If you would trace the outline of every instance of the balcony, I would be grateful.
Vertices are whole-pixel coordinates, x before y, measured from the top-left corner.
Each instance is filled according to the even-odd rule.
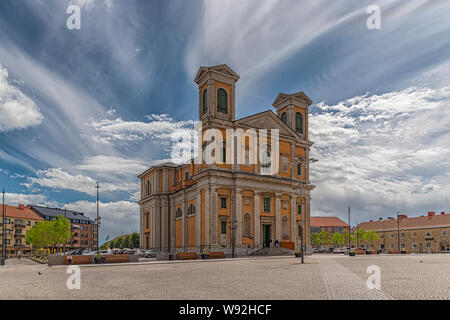
[[[25,228],[25,223],[23,222],[14,222],[14,226],[17,228]]]
[[[25,235],[23,234],[14,234],[14,238],[25,238]]]
[[[19,243],[21,244],[15,243],[14,246],[16,248],[24,248],[27,246],[25,244]]]

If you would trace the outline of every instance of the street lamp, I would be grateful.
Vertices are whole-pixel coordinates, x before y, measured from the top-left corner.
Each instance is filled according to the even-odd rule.
[[[99,254],[99,228],[100,224],[99,209],[99,191],[100,187],[98,182],[98,180],[96,184],[97,196],[97,215],[96,224],[97,238],[96,236],[97,255]]]
[[[399,216],[399,211],[397,211],[397,230],[398,246],[398,252],[400,255],[400,234],[399,221],[400,223]]]
[[[3,188],[3,197],[2,216],[2,241],[1,245],[2,251],[2,255],[0,259],[0,265],[4,265],[5,264],[6,254],[6,243],[5,239],[6,235],[5,224],[6,217],[5,198],[5,191]]]

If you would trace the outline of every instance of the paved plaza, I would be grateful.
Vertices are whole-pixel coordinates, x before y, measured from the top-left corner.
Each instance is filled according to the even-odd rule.
[[[0,268],[0,299],[174,299],[178,300],[201,299],[227,299],[236,300],[257,299],[296,300],[308,299],[450,299],[450,255],[435,255],[384,255],[351,257],[338,255],[315,255],[306,257],[306,264],[301,265],[299,259],[288,257],[271,257],[247,259],[204,261],[146,262],[135,265],[106,265],[80,266],[81,274],[81,290],[68,290],[66,284],[69,275],[65,266],[50,267],[27,260],[9,260],[6,266]],[[374,264],[381,269],[381,289],[368,290],[366,282],[369,276],[366,269]]]

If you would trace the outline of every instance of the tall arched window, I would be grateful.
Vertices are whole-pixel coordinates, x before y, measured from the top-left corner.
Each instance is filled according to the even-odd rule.
[[[289,231],[288,226],[288,220],[287,216],[283,216],[282,221],[283,238],[286,238],[290,235],[288,235]]]
[[[228,105],[227,107],[228,102],[227,93],[224,89],[220,88],[217,92],[217,111],[222,113],[227,114],[228,112]]]
[[[285,111],[283,114],[282,112],[281,119],[285,124],[287,124],[287,115]]]
[[[181,208],[179,208],[176,210],[176,214],[175,217],[178,218],[182,217],[182,212]]]
[[[244,236],[247,237],[251,237],[251,219],[250,214],[246,213],[244,216],[244,226],[243,228],[244,232]]]
[[[207,113],[208,105],[208,93],[206,88],[203,92],[203,97],[202,101],[203,107],[203,114],[206,114]]]
[[[301,133],[303,133],[303,117],[301,113],[299,112],[297,112],[296,115],[296,132]]]
[[[146,189],[147,195],[151,195],[151,182],[149,181],[147,181],[147,187]]]
[[[188,210],[188,215],[196,214],[195,213],[195,206],[192,204],[190,204]]]

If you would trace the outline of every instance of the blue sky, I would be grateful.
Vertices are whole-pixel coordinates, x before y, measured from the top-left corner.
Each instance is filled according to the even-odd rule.
[[[153,163],[167,159],[171,132],[189,127],[197,115],[197,90],[193,79],[199,66],[226,63],[242,77],[237,86],[237,116],[242,117],[269,109],[278,93],[306,92],[315,103],[311,108],[310,123],[311,136],[315,144],[312,154],[320,160],[311,172],[313,182],[317,187],[313,194],[312,215],[336,215],[344,219],[347,205],[352,204],[355,222],[391,216],[398,210],[413,215],[449,210],[450,110],[450,2],[437,0],[384,1],[278,0],[217,1],[59,0],[14,1],[0,1],[0,186],[6,187],[8,203],[43,204],[81,210],[94,217],[95,181],[99,180],[102,186],[103,236],[138,231],[137,174]],[[382,30],[369,30],[366,25],[368,5],[380,5]],[[68,30],[66,8],[72,4],[81,6],[81,30]]]

